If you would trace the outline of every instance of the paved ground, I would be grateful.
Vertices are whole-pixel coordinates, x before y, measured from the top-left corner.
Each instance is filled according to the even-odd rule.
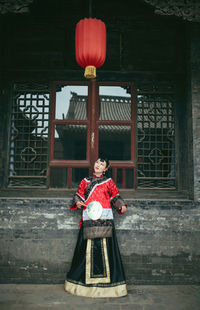
[[[200,310],[200,286],[128,286],[128,296],[119,298],[105,298],[98,299],[79,297],[71,295],[65,292],[62,285],[26,285],[4,284],[0,286],[0,309],[5,310],[79,310],[123,310],[121,309],[130,310]]]

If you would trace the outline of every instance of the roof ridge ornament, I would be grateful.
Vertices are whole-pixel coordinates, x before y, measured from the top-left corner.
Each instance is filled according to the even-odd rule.
[[[198,0],[141,0],[144,2],[150,5],[155,7],[154,13],[161,15],[175,16],[180,17],[184,20],[198,22],[200,22],[200,1]]]

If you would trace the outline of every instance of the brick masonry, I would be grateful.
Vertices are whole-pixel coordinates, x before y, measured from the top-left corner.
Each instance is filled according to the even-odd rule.
[[[115,220],[119,245],[128,283],[135,284],[199,284],[200,280],[199,264],[200,258],[200,204],[187,200],[127,200],[129,208],[126,214],[122,216],[115,213]],[[1,214],[0,227],[0,246],[1,250],[0,261],[0,283],[63,283],[66,273],[70,266],[77,237],[79,220],[81,216],[80,211],[69,211],[70,199],[0,199],[0,210]]]

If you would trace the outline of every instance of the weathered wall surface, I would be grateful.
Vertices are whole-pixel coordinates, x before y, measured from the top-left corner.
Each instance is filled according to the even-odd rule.
[[[2,80],[1,71],[0,74],[0,188],[3,187],[5,179],[7,160],[7,149],[8,151],[7,144],[9,131],[8,127],[9,115],[9,107],[10,107],[8,99],[8,94],[5,89],[6,89],[3,78]]]
[[[200,73],[199,75],[200,69],[200,53],[199,55],[200,42],[199,38],[200,32],[200,26],[197,24],[192,24],[190,28],[191,43],[190,56],[190,69],[191,95],[192,122],[193,126],[192,130],[193,132],[193,161],[195,169],[194,170],[194,200],[200,200],[200,155],[199,157],[200,151],[200,116],[199,118],[200,112]]]
[[[128,283],[143,284],[198,284],[200,280],[199,264],[200,260],[200,204],[185,200],[180,201],[160,200],[128,200],[129,208],[126,214],[122,216],[115,213],[115,220],[118,239]],[[1,217],[0,224],[0,283],[63,283],[67,269],[69,269],[77,237],[79,220],[81,215],[79,211],[69,211],[69,200],[63,199],[41,199],[0,199],[0,206]]]

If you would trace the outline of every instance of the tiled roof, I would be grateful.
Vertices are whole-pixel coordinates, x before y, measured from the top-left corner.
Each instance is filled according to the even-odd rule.
[[[131,118],[131,99],[126,97],[112,96],[100,96],[100,120],[130,120]],[[66,116],[66,119],[71,120],[86,120],[87,118],[86,111],[87,113],[87,96],[79,96],[75,93],[71,94],[73,95],[70,101],[70,106],[68,112]]]
[[[100,96],[100,120],[131,120],[131,99],[126,97],[112,96]],[[66,116],[65,120],[87,120],[87,100],[88,100],[87,96],[80,96],[73,92],[71,97],[69,109]],[[111,134],[115,134],[115,135],[120,133],[120,135],[130,133],[130,126],[114,125],[100,125],[100,133],[106,132],[107,135]],[[82,125],[56,125],[56,129],[60,137],[62,137],[65,131],[78,132],[82,132],[86,129],[86,125]]]

